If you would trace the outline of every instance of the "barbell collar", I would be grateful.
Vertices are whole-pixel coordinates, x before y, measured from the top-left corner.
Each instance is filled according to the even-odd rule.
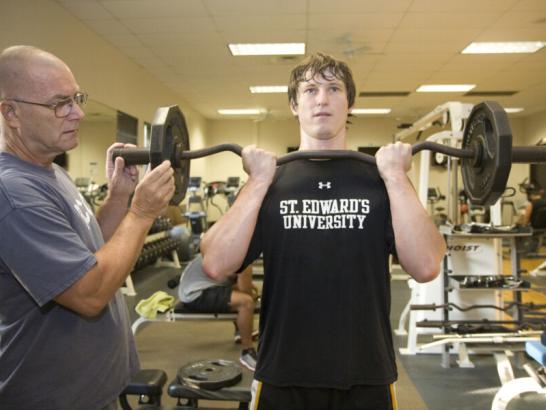
[[[515,163],[546,163],[546,145],[544,146],[516,146],[512,147],[512,162]]]

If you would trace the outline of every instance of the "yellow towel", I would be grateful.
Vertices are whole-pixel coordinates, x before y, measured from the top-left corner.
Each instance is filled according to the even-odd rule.
[[[158,312],[163,313],[172,308],[175,302],[175,298],[163,291],[156,291],[153,295],[146,299],[139,301],[135,309],[138,314],[142,316],[147,318],[152,319],[156,318]]]

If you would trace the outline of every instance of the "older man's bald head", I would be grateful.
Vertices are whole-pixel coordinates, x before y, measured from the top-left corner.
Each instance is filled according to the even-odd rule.
[[[40,87],[40,82],[45,80],[39,73],[46,68],[58,68],[70,71],[67,65],[55,55],[35,47],[22,45],[5,48],[0,54],[0,100],[20,96],[24,93],[37,91],[34,89]]]

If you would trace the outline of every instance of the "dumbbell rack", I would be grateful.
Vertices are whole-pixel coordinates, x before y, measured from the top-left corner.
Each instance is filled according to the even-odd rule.
[[[147,236],[138,259],[133,270],[134,271],[148,265],[153,264],[156,266],[166,266],[176,268],[182,268],[178,256],[177,249],[181,242],[179,239],[172,238],[170,233],[173,227],[172,223],[169,218],[159,217],[154,223]],[[123,293],[129,296],[135,296],[136,293],[131,274],[129,274],[126,280],[125,285],[122,289]],[[162,258],[169,253],[172,260],[166,261]]]

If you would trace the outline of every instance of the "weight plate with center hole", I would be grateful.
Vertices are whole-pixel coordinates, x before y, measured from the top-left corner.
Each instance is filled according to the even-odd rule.
[[[469,148],[477,152],[473,159],[463,158],[461,169],[465,191],[471,203],[478,205],[489,206],[494,204],[500,197],[505,189],[512,164],[512,135],[507,116],[503,108],[497,102],[487,101],[474,106],[467,121],[467,125],[464,130],[462,145],[462,149]]]
[[[169,107],[162,107],[157,110],[151,127],[150,163],[153,169],[165,160],[170,160],[174,171],[175,188],[175,192],[170,202],[171,205],[178,205],[185,197],[188,186],[190,170],[190,159],[180,160],[180,152],[190,151],[189,140],[189,136],[184,116],[178,106],[174,105]]]
[[[236,384],[242,379],[242,371],[240,365],[232,361],[221,359],[203,360],[192,362],[180,368],[178,374],[180,381],[191,387],[209,390],[216,390]]]

